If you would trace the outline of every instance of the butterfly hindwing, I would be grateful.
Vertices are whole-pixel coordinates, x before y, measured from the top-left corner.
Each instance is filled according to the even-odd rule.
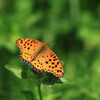
[[[61,63],[59,59],[53,51],[48,48],[45,52],[46,53],[41,54],[41,56],[37,57],[34,61],[30,62],[31,64],[32,66],[33,64],[33,68],[34,67],[38,70],[42,72],[48,72],[53,74],[54,76],[59,77],[63,77],[64,75],[64,71]]]

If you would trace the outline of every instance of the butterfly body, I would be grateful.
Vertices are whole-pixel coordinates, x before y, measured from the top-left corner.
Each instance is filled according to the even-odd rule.
[[[50,43],[47,42],[47,43],[41,45],[38,49],[33,55],[33,59],[30,61],[34,61],[37,57],[40,58],[37,56],[42,55],[43,55],[43,52],[44,54],[47,49]]]
[[[48,72],[53,74],[54,76],[59,77],[63,77],[64,75],[64,71],[62,65],[60,61],[54,52],[47,47],[51,44],[49,43],[48,42],[44,44],[41,42],[37,40],[28,38],[23,38],[21,39],[20,39],[16,41],[16,45],[20,48],[21,53],[20,56],[21,60],[25,62],[25,63],[29,63],[30,66],[33,72]]]

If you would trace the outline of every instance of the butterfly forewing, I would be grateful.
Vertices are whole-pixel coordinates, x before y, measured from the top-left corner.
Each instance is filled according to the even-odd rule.
[[[21,59],[25,60],[29,62],[33,59],[35,53],[38,49],[43,43],[38,41],[34,39],[27,38],[23,38],[18,40],[17,39],[16,43],[19,48],[20,48],[21,54],[20,55]]]

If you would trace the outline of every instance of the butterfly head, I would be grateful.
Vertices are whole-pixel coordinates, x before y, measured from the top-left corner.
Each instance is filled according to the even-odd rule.
[[[46,43],[49,47],[50,43],[49,42]]]
[[[49,48],[47,47],[51,44],[48,42],[47,41],[44,45],[45,48]]]

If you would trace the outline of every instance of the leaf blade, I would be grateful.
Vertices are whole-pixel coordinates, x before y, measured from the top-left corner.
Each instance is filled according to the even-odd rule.
[[[14,74],[17,78],[22,79],[21,72],[22,74],[22,68],[18,66],[9,65],[5,65],[5,68]]]

